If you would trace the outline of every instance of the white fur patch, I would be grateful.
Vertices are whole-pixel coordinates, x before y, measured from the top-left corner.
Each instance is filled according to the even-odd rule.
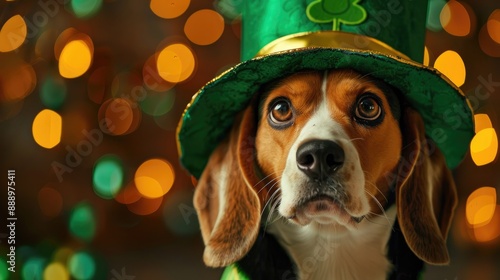
[[[335,229],[328,232],[324,231],[319,232],[312,226],[303,227],[292,223],[282,218],[269,225],[267,231],[274,235],[292,258],[298,269],[297,274],[301,280],[334,279],[362,280],[367,279],[386,279],[388,272],[393,268],[387,257],[387,245],[396,216],[396,207],[392,206],[383,216],[378,216],[363,220],[356,230],[337,234]]]

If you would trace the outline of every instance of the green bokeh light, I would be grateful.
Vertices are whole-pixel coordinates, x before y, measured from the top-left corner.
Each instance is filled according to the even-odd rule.
[[[76,237],[85,241],[91,241],[95,234],[96,230],[96,221],[95,214],[92,208],[89,204],[85,203],[81,203],[75,207],[71,213],[69,221],[69,229],[72,235]]]
[[[426,27],[430,30],[436,32],[440,31],[442,30],[442,26],[440,20],[440,14],[443,8],[446,4],[446,0],[430,0],[428,4],[427,18],[427,22]]]
[[[43,273],[45,266],[45,260],[41,258],[31,258],[27,260],[22,268],[22,279],[37,280],[42,280]]]
[[[192,192],[182,191],[169,194],[165,201],[163,211],[163,220],[168,229],[175,234],[181,236],[187,236],[197,234],[199,234],[199,224],[192,200],[194,193]]]
[[[147,97],[140,102],[140,106],[143,112],[151,116],[155,116],[156,117],[161,116],[169,112],[173,108],[175,101],[175,93],[172,89],[170,91],[158,93],[149,93]]]
[[[45,80],[41,86],[40,93],[40,97],[43,104],[47,107],[55,110],[60,108],[63,104],[66,98],[67,90],[64,80],[62,78],[55,76],[48,76]]]
[[[0,279],[5,280],[9,279],[9,274],[6,259],[2,258],[0,258]]]
[[[93,15],[99,11],[102,6],[102,0],[71,0],[71,7],[75,15],[79,18],[87,18]]]
[[[96,269],[96,265],[94,260],[91,255],[85,252],[78,252],[73,255],[70,259],[68,265],[70,273],[73,277],[79,280],[83,280],[92,279],[95,273]]]
[[[107,155],[100,158],[96,163],[94,168],[93,177],[93,184],[95,193],[99,196],[106,199],[111,199],[115,197],[122,187],[124,174],[123,169],[122,162],[115,156],[111,155]]]

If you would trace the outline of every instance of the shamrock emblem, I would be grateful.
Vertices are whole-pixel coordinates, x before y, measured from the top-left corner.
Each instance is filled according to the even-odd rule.
[[[349,24],[358,24],[364,21],[367,16],[366,10],[362,6],[358,5],[359,0],[316,0],[308,5],[307,10],[307,15],[310,20],[317,23],[324,23],[333,22],[333,30],[337,31],[340,30],[340,23]]]

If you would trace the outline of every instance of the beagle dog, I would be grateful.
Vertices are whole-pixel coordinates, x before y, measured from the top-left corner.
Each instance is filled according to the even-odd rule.
[[[235,122],[228,136],[213,152],[196,188],[194,202],[198,214],[205,247],[203,259],[208,266],[223,267],[239,261],[249,253],[263,233],[274,238],[291,261],[290,274],[300,279],[385,279],[390,276],[398,259],[388,257],[390,237],[398,231],[402,242],[416,258],[430,264],[445,264],[449,262],[446,240],[457,199],[455,185],[441,153],[432,141],[425,137],[424,125],[420,115],[406,104],[398,90],[381,81],[349,69],[338,69],[324,72],[308,71],[296,73],[264,85]],[[293,279],[285,275],[274,278],[262,274],[258,279]]]

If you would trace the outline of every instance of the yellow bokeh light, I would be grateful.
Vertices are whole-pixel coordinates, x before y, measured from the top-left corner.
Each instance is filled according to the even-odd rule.
[[[450,79],[455,85],[459,87],[463,85],[465,81],[466,75],[466,70],[465,65],[462,59],[458,53],[452,50],[448,50],[441,54],[436,60],[434,64],[434,67]]]
[[[487,29],[488,33],[492,40],[496,42],[498,44],[500,44],[500,9],[497,9],[493,11],[488,19],[487,24]]]
[[[145,197],[150,198],[158,198],[163,196],[169,191],[173,184],[175,176],[174,170],[171,164],[165,160],[159,159],[151,159],[140,165],[135,174],[134,181],[138,191]]]
[[[27,34],[27,27],[26,23],[20,15],[16,15],[7,20],[0,31],[0,52],[9,52],[14,50],[20,47],[24,42],[26,38]]]
[[[430,54],[428,49],[425,45],[424,50],[424,54],[423,63],[424,65],[429,66],[430,60]]]
[[[473,228],[474,237],[476,241],[481,242],[487,242],[492,241],[499,237],[500,235],[500,207],[496,207],[493,214],[491,219],[490,222],[482,226],[477,226]]]
[[[224,30],[224,18],[220,14],[213,10],[208,9],[204,9],[196,12],[191,15],[187,20],[184,27],[184,31],[189,40],[194,43],[198,45],[209,45],[217,41],[221,36]]]
[[[186,11],[190,4],[190,0],[171,0],[167,1],[163,0],[150,0],[150,9],[158,16],[162,18],[169,19],[175,18],[180,16]]]
[[[58,61],[62,51],[67,44],[68,42],[72,41],[71,38],[80,32],[74,28],[70,27],[61,32],[57,38],[54,44],[54,56]]]
[[[480,166],[488,164],[494,161],[496,157],[498,150],[498,141],[495,129],[493,128],[485,128],[478,132],[474,137],[471,142],[470,146],[470,150],[472,159],[477,166]]]
[[[471,18],[467,9],[463,4],[455,0],[451,0],[444,6],[440,14],[440,21],[442,26],[445,31],[452,35],[457,36],[465,36],[469,35],[471,28]]]
[[[67,263],[71,257],[74,253],[73,249],[69,248],[70,247],[61,247],[54,253],[53,260],[56,262],[63,263]]]
[[[469,195],[466,204],[466,215],[467,221],[471,226],[477,227],[482,226],[488,224],[491,220],[495,211],[496,207],[496,189],[492,187],[482,187],[477,189]]]
[[[56,262],[49,264],[45,269],[43,273],[43,279],[46,280],[51,280],[55,279],[60,280],[69,280],[69,274],[66,268],[63,264]]]
[[[492,128],[492,123],[488,115],[486,114],[475,114],[474,117],[475,129],[475,133],[477,133],[482,130],[488,128]]]
[[[75,40],[69,42],[63,49],[59,58],[59,71],[61,76],[65,78],[76,78],[84,74],[89,68],[92,62],[92,55],[91,50],[85,41],[81,40]]]
[[[157,66],[158,74],[165,80],[172,83],[176,83],[184,81],[190,77],[194,71],[195,67],[195,59],[193,54],[191,50],[184,44],[177,43],[168,46],[163,49],[159,54],[157,60]]]
[[[61,139],[62,129],[62,120],[61,116],[57,113],[51,110],[45,109],[38,113],[33,122],[32,128],[32,132],[35,142],[39,145],[45,148],[49,149],[54,147],[59,143]]]
[[[147,59],[143,66],[142,73],[143,80],[143,84],[148,88],[154,91],[159,92],[164,92],[174,87],[176,85],[173,83],[171,83],[165,80],[159,75],[157,66],[157,61],[156,59],[159,54],[154,54]]]

